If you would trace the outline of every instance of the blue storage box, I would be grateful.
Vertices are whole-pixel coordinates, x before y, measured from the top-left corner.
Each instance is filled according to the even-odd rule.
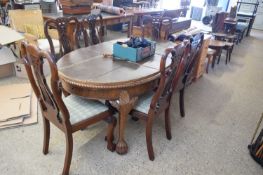
[[[156,44],[156,43],[152,41],[148,41],[152,44],[150,46],[143,48],[134,48],[121,45],[117,43],[116,42],[113,46],[113,53],[114,59],[121,60],[125,60],[135,62],[137,62],[143,59],[151,56],[155,54]]]

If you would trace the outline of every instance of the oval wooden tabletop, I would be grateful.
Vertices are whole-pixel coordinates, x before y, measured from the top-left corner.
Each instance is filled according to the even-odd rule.
[[[157,44],[156,54],[153,56],[141,62],[137,63],[126,61],[115,60],[111,58],[104,58],[102,54],[111,54],[113,49],[113,44],[117,41],[116,40],[105,42],[100,44],[79,49],[71,52],[67,54],[60,59],[57,64],[59,72],[59,76],[65,81],[70,84],[72,84],[87,87],[105,88],[124,87],[131,87],[140,84],[146,83],[155,79],[159,76],[159,68],[161,55],[166,48],[175,44],[168,42]]]

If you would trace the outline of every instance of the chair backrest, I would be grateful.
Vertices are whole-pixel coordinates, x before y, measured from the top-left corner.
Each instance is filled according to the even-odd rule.
[[[154,40],[158,40],[160,39],[161,31],[162,21],[162,17],[158,15],[159,16],[153,16],[152,19],[152,39]]]
[[[160,79],[158,85],[158,87],[153,96],[151,103],[150,110],[155,111],[155,112],[162,108],[164,104],[170,103],[170,101],[171,97],[180,77],[183,72],[186,62],[186,60],[190,52],[190,45],[189,41],[185,41],[173,48],[166,49],[165,53],[162,57],[160,63]],[[171,59],[169,65],[165,65],[169,62],[168,59]]]
[[[232,6],[230,11],[229,16],[231,18],[236,18],[237,16],[237,6],[235,5],[236,6]]]
[[[15,29],[17,31],[22,32],[26,32],[25,29],[25,24],[38,25],[42,25],[43,27],[44,23],[42,13],[42,11],[40,10],[10,10],[8,11],[10,23],[11,28]]]
[[[224,32],[224,22],[228,14],[229,13],[223,12],[219,12],[221,13],[216,13],[216,14],[213,20],[212,25],[212,32]]]
[[[79,46],[78,36],[79,32],[79,23],[77,18],[76,17],[72,17],[66,18],[67,17],[62,17],[60,18],[54,19],[50,19],[45,22],[45,25],[44,30],[46,38],[47,38],[50,45],[50,50],[52,55],[56,57],[56,61],[61,57],[66,54],[80,47]],[[59,56],[56,56],[56,52],[53,41],[49,32],[49,28],[50,29],[56,29],[58,34],[60,47],[59,50]]]
[[[36,46],[32,45],[28,45],[23,42],[21,48],[22,56],[22,60],[25,66],[28,77],[39,102],[42,111],[42,115],[58,127],[64,130],[70,126],[69,117],[69,113],[62,99],[62,88],[61,83],[59,80],[57,68],[54,57],[46,52],[39,50]],[[48,61],[51,71],[51,90],[48,84],[46,78],[44,75],[43,66],[44,60]]]
[[[103,42],[104,31],[103,20],[102,15],[101,14],[97,15],[91,14],[85,18],[83,19],[81,27],[81,31],[83,32],[85,45],[86,47],[90,45],[94,45]]]
[[[184,71],[184,73],[182,79],[183,86],[185,86],[191,83],[192,82],[193,74],[197,62],[197,58],[198,58],[201,52],[202,44],[203,46],[204,35],[203,33],[199,33],[195,35],[190,39],[191,45],[191,51],[189,57],[187,59],[186,65]]]

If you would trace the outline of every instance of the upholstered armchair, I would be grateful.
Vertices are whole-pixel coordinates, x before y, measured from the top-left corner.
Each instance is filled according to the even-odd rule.
[[[9,10],[9,12],[10,26],[17,31],[23,33],[25,38],[29,43],[34,45],[41,49],[41,50],[50,51],[50,48],[49,43],[45,36],[44,31],[44,23],[43,19],[42,12],[41,10]],[[57,31],[55,30],[50,29],[50,31],[49,32],[52,38],[54,44],[55,50],[59,50],[59,44]]]

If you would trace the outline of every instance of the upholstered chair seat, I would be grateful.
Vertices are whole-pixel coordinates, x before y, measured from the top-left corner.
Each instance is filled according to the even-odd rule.
[[[81,97],[75,95],[71,95],[67,97],[62,98],[69,111],[70,115],[70,121],[72,125],[87,119],[95,116],[108,110],[108,107],[100,102],[99,101],[91,100]]]
[[[155,92],[149,92],[145,94],[141,96],[140,96],[134,108],[136,110],[143,113],[147,114],[150,108],[151,101],[153,97],[154,93]]]

